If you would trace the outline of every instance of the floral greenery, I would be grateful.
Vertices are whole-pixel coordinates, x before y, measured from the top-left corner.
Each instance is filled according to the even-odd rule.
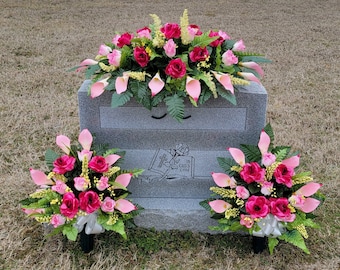
[[[295,170],[299,165],[300,156],[295,153],[290,154],[291,148],[287,146],[273,146],[274,134],[269,123],[261,133],[258,145],[241,145],[240,149],[234,148],[227,149],[233,158],[217,158],[220,165],[226,173],[212,173],[213,178],[218,187],[211,187],[212,197],[200,203],[203,207],[211,212],[213,218],[218,220],[219,225],[210,227],[211,230],[226,231],[245,231],[252,235],[260,237],[268,237],[268,247],[271,254],[281,239],[302,249],[305,253],[310,254],[304,240],[308,237],[306,227],[316,228],[320,227],[312,220],[316,217],[312,213],[326,197],[317,190],[323,185],[314,182],[310,172],[304,172],[296,173]]]
[[[92,134],[86,128],[80,133],[78,141],[81,145],[71,145],[69,138],[63,135],[57,136],[56,143],[65,153],[60,156],[49,148],[45,155],[46,163],[50,171],[46,174],[40,170],[30,169],[32,180],[40,187],[27,198],[21,201],[22,208],[25,213],[39,222],[49,225],[54,228],[51,235],[62,232],[70,240],[76,240],[78,233],[84,229],[87,234],[98,233],[108,230],[114,231],[126,238],[125,223],[133,223],[131,219],[139,213],[140,209],[125,198],[130,194],[127,187],[132,177],[137,177],[144,170],[136,169],[130,171],[122,170],[119,166],[120,159],[124,156],[122,152],[118,154],[119,149],[107,149],[103,146],[92,146]]]
[[[194,107],[204,103],[212,97],[216,98],[221,96],[236,106],[234,91],[237,85],[247,85],[252,81],[260,83],[259,78],[263,75],[263,71],[257,63],[269,61],[257,53],[246,52],[243,40],[236,41],[231,39],[228,34],[220,30],[202,33],[199,26],[190,24],[187,11],[185,9],[179,25],[175,23],[167,23],[162,25],[160,18],[154,14],[149,15],[155,20],[152,25],[137,30],[135,34],[127,32],[122,34],[118,34],[113,38],[112,42],[101,45],[95,60],[89,59],[84,60],[80,65],[72,69],[77,71],[86,70],[86,78],[92,80],[92,85],[89,91],[92,97],[97,97],[106,90],[113,91],[111,107],[122,106],[133,97],[146,108],[150,110],[162,102],[166,104],[169,114],[178,121],[183,120],[184,100],[187,96]]]

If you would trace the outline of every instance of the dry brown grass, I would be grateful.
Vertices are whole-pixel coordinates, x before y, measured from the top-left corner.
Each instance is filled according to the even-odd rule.
[[[337,0],[263,0],[219,1],[215,0],[195,1],[164,1],[152,0],[140,1],[80,0],[76,1],[18,0],[0,0],[0,87],[1,91],[0,168],[1,175],[0,228],[0,269],[222,269],[334,269],[339,269],[340,228],[339,203],[339,136],[339,97],[340,51],[339,47],[340,27],[340,6]],[[260,51],[274,62],[265,66],[266,76],[263,82],[269,94],[268,119],[276,131],[276,144],[291,145],[302,153],[303,168],[313,170],[315,178],[324,184],[323,191],[329,198],[317,213],[322,229],[311,232],[307,243],[312,254],[308,256],[288,245],[280,245],[272,257],[267,254],[253,255],[247,239],[234,236],[219,237],[200,234],[185,234],[176,232],[160,235],[151,232],[131,231],[132,241],[123,243],[110,234],[98,237],[95,251],[86,256],[82,254],[77,243],[64,242],[59,236],[44,240],[42,228],[21,213],[18,202],[35,189],[28,172],[29,167],[42,168],[44,151],[54,145],[55,134],[63,133],[75,138],[79,128],[77,105],[77,89],[82,84],[83,76],[65,71],[84,59],[95,55],[100,44],[111,39],[115,31],[131,31],[152,22],[147,14],[156,13],[165,21],[178,21],[184,9],[188,8],[191,22],[198,24],[205,30],[212,28],[224,29],[234,38],[243,38],[249,50]],[[155,240],[159,245],[142,238],[144,234]]]

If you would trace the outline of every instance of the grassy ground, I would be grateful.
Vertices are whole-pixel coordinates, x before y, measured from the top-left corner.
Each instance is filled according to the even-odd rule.
[[[339,112],[340,6],[337,0],[309,1],[296,0],[184,1],[80,0],[76,1],[18,0],[0,0],[0,112],[1,118],[0,141],[0,170],[1,174],[0,205],[0,269],[245,269],[339,269],[340,228],[339,203],[339,148]],[[262,81],[268,92],[269,100],[267,119],[275,129],[277,145],[291,145],[301,152],[304,169],[312,169],[316,180],[323,183],[323,191],[329,198],[317,213],[322,229],[311,231],[307,244],[312,254],[308,255],[286,244],[281,244],[272,257],[266,252],[257,256],[252,253],[249,238],[235,235],[221,236],[172,231],[159,233],[140,229],[129,231],[129,240],[124,242],[114,234],[107,233],[96,238],[95,252],[86,255],[82,254],[77,243],[67,242],[59,236],[44,240],[42,227],[22,215],[18,202],[35,188],[29,176],[28,167],[42,168],[45,149],[53,146],[56,134],[65,134],[75,139],[79,129],[77,106],[77,90],[83,79],[82,75],[66,72],[68,68],[75,66],[83,59],[94,57],[101,43],[111,40],[115,32],[132,31],[151,23],[150,13],[157,13],[164,22],[178,22],[184,8],[188,8],[190,21],[199,25],[203,30],[222,29],[235,39],[242,38],[249,50],[263,53],[274,62],[265,66],[266,78]]]

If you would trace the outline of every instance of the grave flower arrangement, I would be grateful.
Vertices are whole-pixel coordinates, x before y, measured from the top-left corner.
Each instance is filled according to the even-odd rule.
[[[212,217],[218,220],[218,226],[211,226],[210,230],[229,231],[244,231],[256,237],[268,237],[268,247],[271,255],[281,239],[302,249],[305,253],[310,254],[304,240],[309,237],[305,227],[318,228],[317,224],[312,220],[316,217],[312,213],[324,200],[325,196],[318,191],[322,185],[313,181],[310,172],[296,172],[301,157],[296,153],[290,154],[291,148],[287,146],[273,146],[274,135],[271,126],[267,125],[261,133],[258,145],[241,145],[240,149],[236,148],[227,148],[232,158],[217,158],[220,165],[226,173],[212,172],[212,178],[217,186],[209,188],[213,193],[212,197],[200,203],[205,208],[212,213]]]
[[[168,23],[162,24],[160,18],[154,14],[150,14],[154,22],[150,26],[139,29],[135,33],[127,32],[115,35],[110,43],[101,44],[96,59],[86,59],[78,66],[70,70],[85,71],[87,79],[91,79],[92,83],[89,90],[90,97],[94,98],[102,94],[105,90],[112,91],[112,107],[118,107],[123,105],[133,97],[139,103],[150,110],[162,102],[165,102],[169,114],[178,121],[183,120],[184,108],[184,101],[187,97],[194,106],[204,103],[211,98],[220,96],[233,104],[236,104],[235,92],[238,85],[247,85],[252,81],[260,84],[260,77],[265,74],[258,63],[269,61],[257,53],[246,52],[243,40],[232,40],[227,33],[221,30],[216,31],[212,30],[203,33],[198,25],[189,24],[187,9],[184,12],[179,23]]]
[[[46,163],[50,171],[46,173],[35,169],[30,169],[30,174],[38,189],[27,198],[21,201],[22,210],[29,216],[44,224],[48,224],[53,228],[52,235],[62,232],[70,240],[76,240],[78,233],[84,230],[86,234],[95,234],[110,230],[114,231],[126,238],[125,223],[131,221],[134,216],[138,214],[137,206],[125,198],[129,193],[127,187],[132,177],[139,175],[143,170],[136,169],[129,171],[122,170],[119,166],[119,160],[123,157],[117,153],[118,149],[105,150],[103,146],[93,147],[93,137],[88,130],[84,128],[79,135],[78,141],[80,145],[71,145],[69,138],[63,135],[56,136],[56,143],[62,150],[64,154],[60,156],[50,148],[45,155]]]

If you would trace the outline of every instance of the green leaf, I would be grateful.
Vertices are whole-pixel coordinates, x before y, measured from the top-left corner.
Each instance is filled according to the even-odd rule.
[[[268,240],[268,246],[270,254],[272,255],[273,253],[274,248],[278,245],[279,242],[280,241],[275,238],[273,238],[269,237]]]
[[[271,63],[272,61],[263,57],[259,56],[251,55],[253,56],[243,56],[241,60],[243,62],[252,62],[250,61],[254,62],[261,63],[259,62],[266,63]]]
[[[242,144],[241,143],[240,148],[245,155],[247,160],[250,161],[257,161],[261,160],[261,153],[257,145],[250,145]]]
[[[118,220],[115,224],[111,225],[109,225],[106,223],[102,224],[102,225],[106,230],[110,230],[114,231],[118,233],[125,239],[127,239],[127,235],[126,235],[124,222],[122,220]]]
[[[50,149],[47,149],[46,153],[45,154],[45,160],[46,164],[51,171],[54,168],[53,163],[59,156],[57,153]]]
[[[279,237],[280,240],[283,240],[303,250],[306,254],[310,254],[309,250],[308,249],[305,244],[304,239],[300,233],[296,230],[291,230],[293,231],[288,231]]]
[[[184,114],[184,102],[182,98],[181,98],[176,94],[175,94],[172,96],[166,97],[164,101],[165,101],[169,114],[175,119],[179,122],[182,122]]]
[[[279,162],[286,158],[288,154],[290,151],[290,147],[282,146],[278,146],[280,147],[275,147],[272,151],[273,155],[274,153],[276,157],[276,161]]]
[[[194,40],[191,43],[192,47],[205,47],[211,43],[219,38],[218,36],[211,37],[210,38],[208,33],[205,33],[199,36],[195,36]]]
[[[133,96],[131,92],[127,91],[120,94],[117,94],[116,92],[112,94],[111,106],[112,108],[116,108],[121,106],[128,102],[131,98]]]
[[[219,166],[226,172],[224,173],[230,174],[231,172],[230,168],[233,166],[238,165],[233,159],[229,158],[227,158],[217,157],[217,162],[218,160]]]
[[[78,231],[74,226],[70,225],[68,226],[64,226],[63,231],[62,231],[64,236],[65,234],[67,238],[72,241],[75,241],[77,237],[78,233]]]
[[[227,90],[224,88],[219,84],[217,84],[216,87],[216,89],[219,95],[230,102],[231,104],[236,105],[237,105],[237,103],[235,95],[233,94],[228,90]]]
[[[206,200],[199,202],[199,205],[203,207],[205,210],[210,211],[211,209],[210,205],[208,204],[209,200]]]
[[[91,79],[92,76],[99,70],[101,70],[100,66],[98,65],[100,64],[95,64],[97,65],[92,65],[88,66],[88,67],[85,72],[86,79]]]

